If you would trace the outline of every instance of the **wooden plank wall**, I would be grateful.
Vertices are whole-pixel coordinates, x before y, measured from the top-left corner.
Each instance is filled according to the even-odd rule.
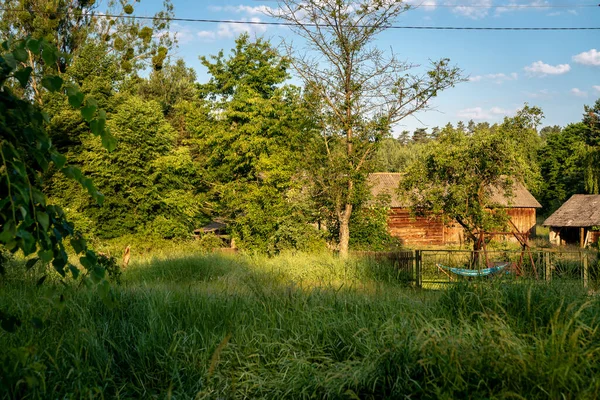
[[[409,209],[399,208],[392,208],[388,218],[388,228],[391,235],[400,239],[403,245],[444,245],[444,226],[440,219],[427,217],[411,217]]]
[[[431,217],[411,217],[409,209],[401,208],[392,208],[389,214],[388,221],[388,228],[391,235],[400,239],[403,245],[434,245],[461,244],[465,241],[463,228],[456,223],[452,224],[444,225],[439,218]],[[521,233],[529,232],[531,235],[535,233],[536,217],[536,212],[535,208],[514,208],[507,210],[508,214]],[[494,237],[497,240],[518,241],[512,235]]]

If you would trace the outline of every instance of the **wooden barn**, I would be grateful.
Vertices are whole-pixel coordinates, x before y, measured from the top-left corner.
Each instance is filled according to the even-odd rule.
[[[543,225],[550,227],[549,241],[555,245],[576,245],[583,248],[590,244],[597,243],[600,239],[600,195],[591,195],[575,194],[548,218],[544,221]]]
[[[391,235],[400,239],[403,244],[409,246],[462,244],[465,240],[464,230],[458,223],[450,224],[444,224],[439,217],[434,216],[416,217],[411,216],[410,207],[399,199],[396,191],[402,178],[402,173],[374,173],[369,175],[369,184],[371,188],[371,192],[375,197],[386,196],[390,199],[389,207],[391,208],[388,219],[388,227]],[[534,234],[536,222],[536,208],[542,208],[540,204],[523,185],[516,183],[513,189],[513,199],[507,199],[498,191],[493,191],[492,203],[507,208],[507,212],[512,221],[520,232]],[[513,235],[502,237],[511,241],[516,241]]]

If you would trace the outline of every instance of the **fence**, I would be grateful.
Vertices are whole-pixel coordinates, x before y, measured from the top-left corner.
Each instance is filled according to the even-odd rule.
[[[398,278],[417,287],[432,289],[438,289],[460,281],[481,279],[492,280],[507,279],[534,279],[540,281],[558,281],[566,283],[580,284],[584,287],[598,288],[600,284],[600,263],[597,252],[593,251],[565,249],[528,249],[524,251],[504,250],[479,251],[459,250],[424,250],[389,252],[362,252],[356,255],[369,258],[379,263],[386,263],[397,272]]]

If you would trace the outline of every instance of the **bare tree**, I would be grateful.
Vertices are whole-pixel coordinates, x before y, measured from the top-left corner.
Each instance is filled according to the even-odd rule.
[[[379,33],[389,28],[398,16],[411,8],[401,0],[278,0],[279,8],[270,14],[285,21],[297,35],[304,39],[305,47],[301,49],[286,43],[296,71],[304,81],[306,90],[314,97],[320,106],[319,114],[326,162],[325,173],[330,176],[318,180],[334,187],[321,188],[329,194],[334,215],[339,225],[339,251],[342,258],[347,255],[350,235],[349,228],[350,218],[358,196],[357,183],[365,181],[371,156],[380,139],[390,134],[391,126],[417,111],[428,108],[429,100],[442,90],[452,86],[461,80],[459,68],[449,66],[448,58],[432,62],[430,68],[421,74],[409,73],[416,65],[400,60],[392,51],[388,54],[373,44]]]

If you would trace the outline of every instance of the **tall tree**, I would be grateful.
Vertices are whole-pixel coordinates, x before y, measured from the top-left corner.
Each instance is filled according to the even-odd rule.
[[[401,190],[412,205],[413,211],[417,214],[436,214],[447,220],[457,221],[463,228],[466,234],[473,242],[477,251],[479,232],[503,227],[507,221],[506,213],[501,209],[493,209],[490,199],[493,190],[498,190],[508,198],[512,195],[513,182],[518,181],[533,186],[539,178],[537,166],[530,158],[529,152],[523,150],[522,139],[531,136],[538,136],[535,129],[542,112],[534,107],[524,107],[514,118],[506,118],[501,125],[490,128],[478,125],[471,135],[458,127],[446,126],[442,131],[437,141],[431,142],[424,155],[407,169],[406,176],[401,185]]]
[[[302,164],[312,134],[306,109],[299,88],[284,84],[288,78],[289,60],[272,47],[268,41],[261,39],[251,40],[247,34],[236,39],[236,46],[228,56],[222,51],[215,56],[200,58],[211,75],[210,81],[198,88],[203,100],[180,105],[190,137],[188,142],[195,148],[196,162],[208,187],[213,215],[227,219],[241,246],[261,251],[276,252],[286,248],[305,248],[317,231],[307,224],[310,218],[308,193],[304,190]]]
[[[29,51],[21,62],[24,67],[30,67],[35,72],[31,84],[31,94],[39,104],[43,103],[44,90],[38,77],[54,65],[58,67],[59,74],[64,73],[70,60],[77,58],[81,49],[91,41],[99,42],[108,54],[114,55],[113,61],[118,67],[128,72],[135,71],[150,65],[157,69],[161,68],[169,50],[174,44],[174,38],[166,32],[169,26],[169,18],[174,13],[170,0],[165,0],[164,9],[158,12],[150,25],[127,17],[134,12],[134,7],[126,1],[120,0],[97,1],[93,0],[0,0],[0,38],[5,39],[10,36],[14,39],[29,37],[45,40],[48,45],[58,47],[63,54],[55,59],[45,57]]]
[[[333,186],[323,188],[329,195],[339,227],[338,247],[341,256],[347,256],[350,232],[349,223],[359,192],[365,192],[357,188],[357,183],[365,181],[369,161],[378,142],[390,133],[391,125],[420,110],[427,108],[429,100],[442,90],[452,86],[460,80],[460,71],[456,68],[449,67],[449,60],[443,59],[433,63],[429,71],[422,75],[409,74],[412,64],[400,61],[394,54],[388,56],[373,44],[377,36],[393,23],[399,15],[410,8],[402,0],[344,0],[279,0],[279,9],[272,14],[290,24],[292,30],[306,41],[308,52],[288,46],[295,70],[304,81],[306,88],[322,106],[319,113],[327,168],[323,171],[331,176],[321,181]]]
[[[584,163],[586,154],[585,135],[587,131],[586,125],[582,123],[568,125],[563,129],[555,127],[548,129],[544,128],[541,132],[546,141],[540,149],[539,157],[542,179],[541,189],[537,197],[542,205],[544,214],[549,215],[564,203],[572,194],[585,193],[585,167]]]
[[[587,127],[587,131],[584,138],[587,146],[587,153],[585,159],[586,170],[585,177],[585,186],[588,193],[596,194],[600,193],[600,99],[598,99],[593,106],[584,106],[583,124]]]

